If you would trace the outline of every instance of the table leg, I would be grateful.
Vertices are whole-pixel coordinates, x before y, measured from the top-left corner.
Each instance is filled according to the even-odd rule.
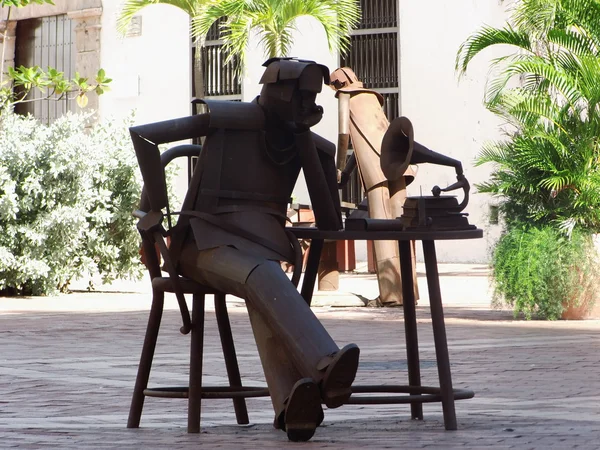
[[[421,386],[420,366],[415,302],[412,263],[411,246],[409,241],[399,241],[400,264],[402,284],[403,304],[407,358],[409,381],[409,386]],[[421,402],[413,402],[411,405],[411,419],[423,420],[423,410]]]
[[[310,306],[316,280],[320,258],[323,247],[324,241],[323,239],[312,239],[309,249],[308,259],[301,290],[301,295],[307,303]]]
[[[423,240],[423,246],[431,313],[435,347],[442,402],[445,430],[456,430],[457,426],[454,397],[452,383],[449,357],[442,302],[440,288],[436,254],[434,241],[428,240]]]

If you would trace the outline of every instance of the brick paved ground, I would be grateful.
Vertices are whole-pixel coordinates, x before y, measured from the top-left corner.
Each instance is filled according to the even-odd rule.
[[[424,404],[425,421],[411,421],[408,405],[348,406],[326,412],[326,420],[311,442],[304,444],[288,443],[285,434],[271,428],[272,413],[268,399],[249,399],[250,426],[237,426],[229,401],[221,400],[203,402],[203,432],[199,435],[186,435],[186,405],[184,400],[147,399],[140,430],[125,429],[125,425],[147,316],[147,294],[137,292],[80,294],[42,299],[0,299],[0,448],[165,448],[172,449],[205,448],[238,449],[273,448],[342,449],[364,448],[441,449],[600,449],[600,321],[546,323],[514,321],[508,312],[490,310],[484,267],[443,266],[441,272],[453,375],[455,387],[475,390],[476,398],[457,402],[458,431],[444,431],[440,404]],[[316,312],[338,343],[356,342],[362,349],[358,380],[362,384],[377,382],[406,384],[405,351],[401,310],[355,308],[316,308]],[[178,314],[172,301],[166,311],[151,380],[152,384],[186,384],[188,338],[178,334]],[[261,369],[243,304],[232,300],[230,311],[241,369],[247,383],[262,384]],[[423,384],[436,385],[437,374],[425,285],[421,285],[422,299],[418,308]],[[207,314],[205,380],[217,384],[225,381],[213,312]],[[345,277],[341,285],[369,297],[376,288],[373,276]]]

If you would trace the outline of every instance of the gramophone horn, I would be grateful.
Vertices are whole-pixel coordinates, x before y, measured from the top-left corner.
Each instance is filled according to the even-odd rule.
[[[392,121],[382,140],[380,162],[382,171],[388,180],[396,180],[403,176],[411,163],[414,141],[414,133],[411,121],[406,117],[399,117]]]
[[[409,119],[405,117],[399,117],[391,122],[389,127],[382,141],[381,158],[381,167],[387,179],[395,179],[402,175],[410,164],[430,163],[439,165],[455,167],[457,175],[461,175],[463,171],[461,162],[434,151],[417,142],[414,141],[414,131],[411,123]]]

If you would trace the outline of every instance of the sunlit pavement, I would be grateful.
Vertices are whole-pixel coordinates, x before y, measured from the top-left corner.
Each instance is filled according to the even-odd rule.
[[[147,398],[140,430],[125,428],[150,302],[148,283],[122,283],[91,293],[82,292],[46,298],[16,299],[0,298],[0,448],[198,448],[247,449],[299,447],[337,449],[367,448],[438,449],[600,449],[600,321],[527,322],[513,319],[510,312],[491,309],[486,266],[477,265],[439,265],[454,386],[475,390],[474,399],[457,401],[458,431],[444,431],[440,403],[424,404],[425,421],[411,421],[409,405],[346,406],[325,412],[325,421],[308,444],[289,443],[284,433],[272,428],[272,411],[269,399],[248,399],[251,425],[237,426],[230,400],[207,400],[203,402],[201,435],[186,434],[186,404],[185,400]],[[401,309],[344,308],[320,307],[314,310],[340,346],[353,341],[362,348],[357,384],[407,384],[406,353]],[[175,300],[168,299],[150,385],[186,385],[189,338],[178,333],[180,322]],[[243,381],[249,385],[263,384],[262,372],[243,302],[231,297],[229,309]],[[417,308],[423,385],[437,385],[437,372],[423,267],[419,267],[420,300]],[[227,384],[212,306],[206,317],[204,377],[207,384]],[[369,299],[377,296],[377,285],[373,274],[342,275],[340,289]]]

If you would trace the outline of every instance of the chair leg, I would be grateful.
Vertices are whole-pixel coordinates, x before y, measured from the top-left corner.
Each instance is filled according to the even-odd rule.
[[[127,425],[128,428],[138,428],[140,423],[145,396],[144,391],[147,387],[153,359],[164,306],[164,292],[160,291],[153,291],[153,299],[145,337],[133,394]]]
[[[217,322],[227,371],[229,382],[231,387],[241,387],[242,385],[240,373],[228,314],[226,304],[226,294],[215,294],[215,309]],[[237,422],[239,424],[248,424],[249,420],[246,403],[244,398],[234,398],[233,401]]]
[[[190,359],[189,390],[188,393],[188,433],[200,433],[201,409],[202,383],[203,346],[204,330],[205,300],[204,294],[193,294],[192,321]]]

